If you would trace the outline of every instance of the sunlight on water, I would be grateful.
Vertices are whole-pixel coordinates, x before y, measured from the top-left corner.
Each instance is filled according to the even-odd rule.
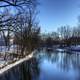
[[[80,80],[80,76],[79,78],[80,74],[80,55],[76,53],[75,54],[71,53],[69,53],[63,52],[65,53],[59,52],[51,52],[51,53],[44,51],[46,52],[41,52],[43,51],[39,52],[37,55],[37,58],[39,62],[40,73],[37,80]]]

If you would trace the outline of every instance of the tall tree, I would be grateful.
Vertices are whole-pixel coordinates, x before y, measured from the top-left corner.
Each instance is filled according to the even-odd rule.
[[[63,26],[59,28],[58,27],[58,31],[59,33],[61,38],[64,39],[69,39],[67,38],[71,37],[71,30],[70,26]]]

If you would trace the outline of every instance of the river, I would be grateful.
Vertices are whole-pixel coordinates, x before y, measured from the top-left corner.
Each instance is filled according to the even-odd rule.
[[[34,72],[36,71],[35,69],[34,71],[32,74],[33,77],[32,80],[80,80],[80,53],[78,52],[79,53],[75,52],[68,52],[56,51],[52,51],[40,50],[42,51],[38,51],[34,56],[36,59],[38,63],[37,67],[36,68],[38,71],[39,72],[35,74]]]

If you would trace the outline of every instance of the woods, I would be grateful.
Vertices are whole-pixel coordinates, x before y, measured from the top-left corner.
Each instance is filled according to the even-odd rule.
[[[7,0],[1,0],[0,3],[1,4],[0,7],[1,11],[0,9],[0,36],[2,40],[2,38],[4,39],[3,42],[4,42],[6,47],[5,48],[5,52],[8,51],[10,51],[10,53],[13,53],[13,55],[16,51],[16,55],[17,54],[22,56],[27,55],[30,53],[39,46],[39,40],[40,28],[38,24],[37,15],[37,7],[38,3],[37,0],[9,0],[11,1]],[[15,50],[11,52],[10,50],[11,50],[11,46],[13,46],[13,50]]]

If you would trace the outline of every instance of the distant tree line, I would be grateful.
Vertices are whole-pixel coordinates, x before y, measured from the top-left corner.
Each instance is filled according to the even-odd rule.
[[[52,46],[56,45],[64,47],[74,45],[80,45],[80,26],[78,25],[77,27],[63,26],[59,27],[56,32],[53,32],[45,34],[42,35],[42,39],[45,46],[47,45],[48,46]]]

